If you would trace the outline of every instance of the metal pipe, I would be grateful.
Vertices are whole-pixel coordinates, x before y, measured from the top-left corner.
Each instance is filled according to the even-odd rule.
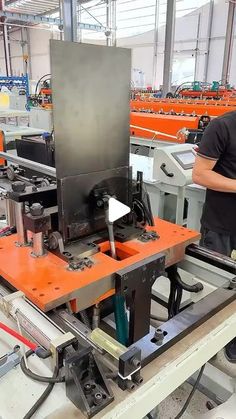
[[[165,37],[165,46],[164,57],[163,80],[163,97],[170,91],[172,79],[172,70],[173,52],[174,46],[175,24],[176,2],[176,0],[168,0],[167,3],[166,24]]]
[[[106,28],[107,26],[106,33],[106,42],[107,46],[112,46],[111,26],[111,0],[107,0],[106,3]]]
[[[56,177],[56,169],[52,167],[36,162],[17,156],[4,152],[0,152],[0,157],[4,158],[5,160],[10,161],[28,168],[45,174],[51,177],[57,178]]]
[[[16,202],[14,203],[15,209],[15,218],[16,222],[17,238],[17,242],[18,246],[25,246],[28,244],[27,237],[27,233],[25,229],[24,230],[23,217],[24,204],[20,202]]]
[[[4,52],[5,58],[6,74],[7,76],[11,76],[11,72],[10,55],[9,44],[8,33],[8,29],[6,25],[3,25],[3,36]]]
[[[157,69],[157,63],[158,45],[158,36],[159,18],[160,0],[156,0],[155,11],[155,20],[154,39],[154,43],[153,62],[153,70],[152,85],[153,91],[156,87],[156,83]]]
[[[214,266],[224,270],[235,275],[236,273],[236,262],[231,258],[203,247],[196,244],[191,244],[193,245],[189,245],[186,249],[186,254],[204,262],[209,263]]]
[[[111,255],[113,259],[117,259],[116,249],[115,244],[114,231],[113,227],[113,223],[108,222],[107,224],[108,228],[109,239]]]
[[[71,41],[76,42],[77,40],[77,1],[75,0],[65,0],[62,2],[63,10],[63,21],[64,37],[64,41]]]
[[[111,18],[112,22],[112,46],[116,46],[116,33],[117,29],[116,16],[116,0],[112,0],[112,8],[111,12],[112,16]]]
[[[146,128],[133,125],[130,125],[131,128],[133,128],[141,130],[148,132],[153,133],[157,135],[159,134],[160,135],[175,139],[179,138],[178,137],[173,135],[157,131]],[[1,156],[1,152],[0,154]]]
[[[235,11],[236,3],[230,1],[229,3],[228,14],[226,30],[225,41],[224,56],[223,60],[222,73],[222,84],[227,84],[229,81],[230,70],[231,64],[234,36],[233,38],[234,32],[234,27]]]
[[[207,49],[206,47],[207,52],[205,58],[204,68],[203,81],[206,82],[207,80],[208,72],[209,58],[210,52],[210,48],[212,33],[213,14],[214,10],[214,0],[211,0],[209,4],[209,16],[208,23],[207,42]]]
[[[33,250],[31,254],[34,257],[41,257],[45,255],[44,242],[43,237],[43,233],[41,232],[37,233],[33,233],[32,240],[33,238]]]
[[[198,61],[199,49],[199,39],[200,31],[201,17],[201,13],[199,13],[198,16],[197,33],[196,45],[195,52],[195,60],[194,77],[194,81],[197,80]]]

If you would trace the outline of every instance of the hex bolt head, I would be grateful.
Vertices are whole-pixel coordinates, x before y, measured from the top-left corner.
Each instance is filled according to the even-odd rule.
[[[44,207],[39,203],[33,203],[30,208],[30,212],[32,216],[39,216],[43,215],[44,209]]]

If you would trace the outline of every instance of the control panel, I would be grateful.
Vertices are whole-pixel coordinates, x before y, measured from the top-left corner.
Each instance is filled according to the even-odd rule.
[[[169,185],[178,186],[185,186],[192,183],[192,171],[196,156],[196,152],[192,144],[179,144],[163,147],[156,147],[154,151],[153,177],[159,181]]]

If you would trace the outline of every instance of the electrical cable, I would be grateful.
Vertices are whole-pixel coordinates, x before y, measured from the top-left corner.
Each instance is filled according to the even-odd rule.
[[[22,371],[25,375],[35,381],[47,383],[58,383],[63,382],[65,381],[65,377],[55,377],[57,378],[51,377],[46,377],[38,375],[33,372],[28,368],[26,366],[24,357],[22,357],[20,364]],[[33,354],[34,352],[31,350],[29,350],[26,354],[26,358],[27,358]]]
[[[187,409],[196,391],[203,374],[204,370],[206,364],[204,364],[201,368],[195,383],[185,403],[183,407],[176,417],[173,419],[180,419]]]
[[[23,419],[30,419],[36,412],[44,402],[47,398],[51,392],[56,382],[56,381],[49,383],[45,390],[39,398],[31,408],[26,414]],[[52,379],[56,380],[58,375],[59,370],[57,369],[59,368],[55,367]]]
[[[32,350],[32,352],[35,352],[37,350],[38,346],[38,345],[32,342],[14,330],[6,325],[4,323],[0,322],[0,329],[4,330],[7,333],[16,338],[16,339],[24,344]]]
[[[37,83],[35,89],[35,95],[37,95],[37,90],[40,83],[45,77],[51,76],[51,73],[49,73],[44,75],[37,81]],[[47,80],[51,79],[49,78],[47,79],[45,80]]]

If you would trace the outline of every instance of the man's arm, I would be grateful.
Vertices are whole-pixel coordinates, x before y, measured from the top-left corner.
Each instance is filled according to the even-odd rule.
[[[217,161],[212,159],[206,158],[197,155],[193,171],[193,182],[209,189],[221,192],[236,192],[236,180],[225,177],[213,171],[213,169]]]

